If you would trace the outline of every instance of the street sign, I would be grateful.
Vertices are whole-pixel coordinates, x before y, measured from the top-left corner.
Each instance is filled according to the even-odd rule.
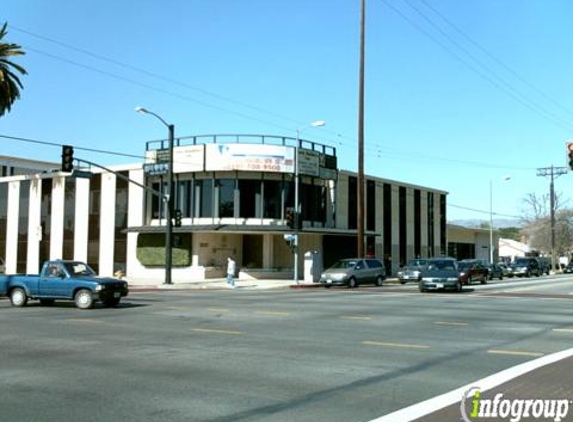
[[[150,176],[162,175],[167,174],[169,168],[169,164],[167,163],[148,163],[143,165],[143,167],[144,173]]]
[[[80,178],[91,179],[94,175],[93,173],[86,171],[76,170],[74,169],[71,174],[70,177],[75,178]]]

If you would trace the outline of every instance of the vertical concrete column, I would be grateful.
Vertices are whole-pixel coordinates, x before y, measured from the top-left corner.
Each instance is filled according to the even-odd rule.
[[[274,250],[274,235],[270,234],[263,234],[263,268],[268,269],[274,266],[273,260]]]
[[[15,274],[17,270],[18,237],[19,209],[20,182],[18,181],[9,182],[8,195],[7,225],[6,242],[6,274]]]
[[[383,183],[376,182],[375,193],[376,198],[375,207],[375,224],[376,232],[381,234],[376,237],[376,243],[375,247],[376,253],[376,257],[383,259],[384,255],[383,247],[384,217],[384,211],[383,200],[384,194],[383,187]]]
[[[414,258],[415,248],[415,229],[415,208],[414,193],[414,189],[410,187],[406,187],[406,224],[407,248],[406,263],[410,260]]]
[[[429,253],[428,248],[429,243],[428,238],[428,212],[427,191],[422,190],[420,194],[420,216],[421,244],[421,253],[423,258],[427,258]]]
[[[444,254],[448,251],[441,251],[441,236],[440,223],[441,219],[440,206],[440,193],[434,193],[434,243],[435,255],[438,256],[441,254]]]
[[[399,267],[400,262],[399,237],[400,222],[399,203],[399,186],[392,184],[391,187],[391,194],[392,224],[391,222],[392,232],[392,244],[391,248],[392,254],[392,273],[395,274]]]
[[[83,262],[87,262],[88,256],[88,241],[89,219],[89,212],[90,200],[89,195],[90,179],[78,178],[76,180],[75,205],[74,238],[74,259]]]
[[[128,227],[141,227],[144,223],[145,190],[133,183],[129,183],[128,188]],[[127,253],[126,272],[127,276],[130,276],[134,269],[139,267],[137,260],[137,239],[138,233],[127,233]],[[143,185],[145,181],[144,173],[142,169],[132,170],[128,173],[130,179]]]
[[[50,249],[50,259],[61,259],[63,254],[64,217],[65,193],[65,177],[59,176],[53,178],[52,196],[51,217]]]
[[[102,276],[113,276],[114,270],[115,225],[116,180],[115,174],[109,173],[102,173],[101,194],[100,226],[99,259],[99,274]]]
[[[29,274],[39,274],[39,249],[42,232],[41,223],[41,207],[42,181],[41,179],[31,180],[30,188],[29,203],[28,238],[27,239],[27,259],[26,272]]]

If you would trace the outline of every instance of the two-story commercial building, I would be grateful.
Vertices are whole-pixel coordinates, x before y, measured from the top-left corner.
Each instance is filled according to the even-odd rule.
[[[299,173],[299,203],[302,226],[299,231],[300,274],[302,270],[304,252],[317,251],[326,267],[341,257],[353,257],[356,253],[357,205],[357,174],[337,168],[336,150],[326,145],[283,137],[259,135],[213,135],[181,138],[175,140],[173,167],[173,208],[181,213],[181,226],[173,228],[173,279],[174,283],[222,276],[227,256],[234,256],[244,276],[292,278],[294,256],[284,235],[294,233],[286,221],[287,210],[295,207],[295,172]],[[166,141],[147,143],[146,162],[112,167],[113,173],[91,168],[92,178],[79,178],[59,171],[59,165],[54,164],[51,171],[41,166],[34,174],[5,174],[0,179],[0,257],[5,259],[7,273],[36,273],[43,260],[60,258],[86,261],[101,275],[110,275],[119,270],[124,271],[128,279],[162,279],[164,275],[165,249],[165,201],[152,192],[127,181],[126,178],[159,192],[165,191]],[[365,230],[367,254],[383,259],[389,271],[395,272],[400,264],[414,257],[438,256],[447,253],[446,224],[446,192],[439,190],[367,175],[365,183]]]

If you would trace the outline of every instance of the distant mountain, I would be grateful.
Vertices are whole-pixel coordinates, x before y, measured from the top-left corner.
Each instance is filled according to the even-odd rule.
[[[479,228],[483,224],[487,224],[489,227],[489,219],[460,219],[448,221],[449,224],[452,224],[470,228]],[[517,227],[521,227],[521,223],[519,219],[503,219],[493,219],[493,224],[494,228]]]

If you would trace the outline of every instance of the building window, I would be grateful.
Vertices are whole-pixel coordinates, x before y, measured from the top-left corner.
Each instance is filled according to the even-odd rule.
[[[357,204],[357,178],[355,177],[349,176],[348,181],[348,229],[357,229]]]
[[[239,180],[238,183],[240,194],[239,217],[242,218],[261,218],[261,180]]]
[[[366,184],[366,230],[371,231],[376,231],[376,185],[375,181],[368,180]]]
[[[127,252],[127,233],[123,232],[127,228],[128,212],[128,197],[129,183],[121,177],[116,179],[115,206],[115,231],[114,254],[114,265],[113,272],[120,271],[126,272]],[[120,175],[128,177],[128,172],[121,172]]]
[[[431,192],[427,192],[427,224],[428,246],[428,256],[433,258],[434,254],[434,249],[435,245],[434,238],[434,194]]]
[[[27,241],[29,217],[29,204],[30,188],[31,184],[29,180],[20,181],[19,202],[18,236],[17,263],[17,273],[26,273],[27,261]]]
[[[405,187],[399,187],[399,257],[400,265],[405,265],[407,260],[407,228],[408,224],[407,219],[407,191]]]
[[[63,259],[70,260],[74,259],[74,243],[75,221],[75,201],[76,179],[69,177],[65,179],[65,195],[64,222],[63,253]],[[44,187],[43,189],[43,196],[44,194]]]
[[[217,181],[218,191],[218,206],[219,218],[234,217],[234,205],[235,183],[235,179],[221,179]]]
[[[199,198],[199,217],[213,217],[213,179],[204,179],[202,180],[196,180],[196,188],[197,186],[199,191],[196,197]]]
[[[384,182],[383,189],[383,237],[384,263],[388,274],[391,274],[392,268],[392,188],[390,184]]]
[[[277,219],[281,219],[282,199],[282,191],[281,187],[282,183],[281,181],[265,180],[263,182],[263,197],[264,218]]]
[[[421,193],[419,189],[415,189],[414,192],[414,250],[415,258],[421,258]]]

